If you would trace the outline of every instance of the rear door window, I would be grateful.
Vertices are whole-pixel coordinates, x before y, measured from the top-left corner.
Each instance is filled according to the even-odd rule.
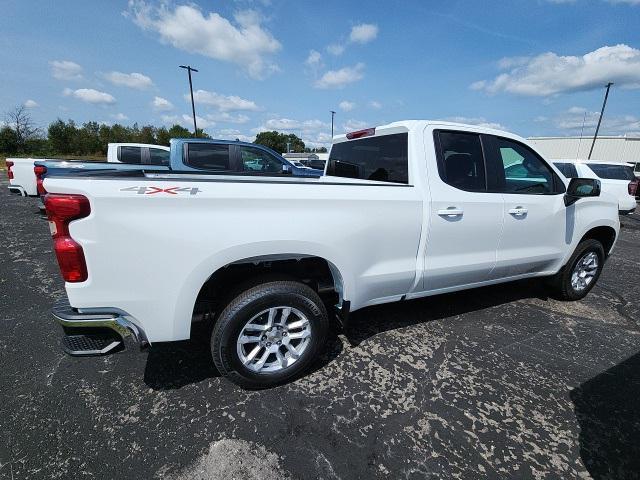
[[[170,159],[170,152],[166,150],[155,148],[149,148],[149,163],[153,165],[157,165],[168,166]]]
[[[443,131],[436,131],[439,141],[439,154],[438,165],[439,175],[444,182],[456,188],[467,191],[486,191],[486,181],[485,164],[482,146],[479,134],[463,132]]]
[[[566,178],[578,178],[579,176],[576,168],[574,164],[568,163],[564,163],[558,162],[554,164]]]
[[[118,160],[123,163],[136,164],[142,164],[142,159],[143,151],[142,147],[128,146],[120,146],[118,149]]]
[[[221,171],[230,170],[229,146],[204,143],[188,143],[187,146],[186,164],[194,168],[212,171]]]
[[[407,184],[408,180],[408,133],[403,133],[394,134],[365,138],[337,143],[332,146],[327,168],[327,175],[333,176]]]
[[[625,180],[633,180],[635,177],[633,173],[633,169],[629,166],[624,165],[604,164],[590,164],[586,164],[598,177],[602,179]]]

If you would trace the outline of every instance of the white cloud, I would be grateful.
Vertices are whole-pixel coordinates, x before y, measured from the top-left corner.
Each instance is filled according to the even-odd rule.
[[[214,126],[219,122],[225,123],[244,124],[251,119],[245,115],[233,115],[226,112],[217,112],[212,114],[211,113],[201,116],[196,114],[196,119],[198,128],[206,129]],[[165,124],[179,124],[189,129],[193,128],[193,115],[185,113],[181,115],[172,115],[166,114],[161,116],[162,122]]]
[[[234,16],[233,22],[215,12],[203,13],[196,5],[181,5],[174,8],[165,2],[158,7],[148,4],[143,0],[130,0],[127,14],[141,28],[158,34],[163,42],[190,53],[195,53],[219,60],[237,64],[243,68],[254,78],[261,78],[279,69],[268,57],[281,49],[281,45],[268,30],[263,28],[263,19],[256,11],[248,10],[237,12]]]
[[[328,147],[332,141],[331,134],[331,124],[317,119],[301,120],[303,121],[280,117],[268,119],[264,124],[250,130],[252,133],[257,134],[261,132],[275,130],[293,133],[302,138],[306,146],[311,148],[324,146]]]
[[[318,51],[314,50],[310,50],[307,58],[305,62],[306,65],[313,67],[320,66],[321,64],[322,59],[322,55]]]
[[[314,86],[321,89],[342,88],[348,84],[355,82],[363,78],[363,71],[365,66],[363,63],[359,63],[352,67],[347,67],[337,70],[331,70],[326,72],[315,82]]]
[[[339,103],[339,108],[344,111],[346,112],[350,111],[354,109],[356,105],[354,102],[350,102],[350,101],[345,100]]]
[[[584,130],[583,134],[587,137],[592,136],[597,124],[600,112],[594,111],[590,111],[584,108],[574,106],[561,113],[550,120],[548,118],[542,119],[535,119],[541,123],[550,123],[557,129],[573,135],[578,135],[582,132],[584,123]],[[640,135],[640,118],[632,115],[627,115],[613,116],[605,114],[601,126],[600,135]]]
[[[28,100],[24,102],[24,107],[29,108],[35,108],[39,106],[39,104],[35,101],[31,99],[28,99]]]
[[[177,115],[163,115],[162,114],[161,119],[164,124],[170,125],[177,124],[181,124],[182,122],[181,118]]]
[[[258,111],[260,108],[252,101],[233,95],[228,96],[205,90],[198,90],[194,92],[194,98],[195,102],[216,107],[216,108],[222,112],[237,111]],[[190,95],[186,94],[184,98],[190,102]]]
[[[242,114],[238,114],[234,115],[227,112],[216,112],[218,113],[208,114],[207,113],[206,118],[211,121],[224,122],[228,123],[241,124],[247,123],[251,119],[246,115]]]
[[[50,62],[49,62],[51,69],[52,74],[54,78],[61,80],[80,80],[83,78],[82,73],[83,70],[81,66],[74,62],[66,60],[55,60]]]
[[[581,56],[560,56],[552,52],[545,53],[525,60],[520,57],[518,62],[511,64],[505,58],[501,62],[509,71],[501,74],[491,81],[481,81],[475,82],[469,87],[475,90],[482,90],[492,94],[499,92],[504,92],[532,96],[544,96],[603,88],[606,83],[610,81],[621,87],[632,88],[640,88],[640,51],[627,45],[620,44],[613,46],[605,46]]]
[[[336,44],[331,44],[326,47],[326,49],[331,55],[337,56],[341,55],[344,51],[345,50],[345,46],[344,45]]]
[[[378,26],[374,24],[360,24],[353,27],[352,28],[349,38],[351,42],[363,44],[367,43],[373,40],[377,37],[378,31]]]
[[[198,129],[204,129],[209,128],[216,125],[216,123],[208,118],[204,118],[196,115],[196,121]],[[193,115],[183,114],[181,118],[182,120],[181,124],[187,128],[193,125]]]
[[[78,99],[88,103],[97,104],[113,104],[117,101],[113,96],[107,93],[103,92],[93,89],[87,89],[85,88],[74,90],[67,88],[62,92],[66,96],[72,96]]]
[[[241,131],[236,129],[220,129],[212,132],[212,136],[219,139],[238,140],[246,142],[253,142],[255,139],[255,135],[249,135],[245,134]]]
[[[172,103],[168,100],[162,97],[156,96],[155,96],[151,104],[152,104],[153,109],[157,111],[169,111],[173,109],[174,107]]]
[[[350,32],[348,40],[341,39],[341,41],[330,44],[326,47],[326,51],[330,54],[335,56],[339,56],[343,54],[348,44],[358,43],[361,44],[365,44],[370,42],[376,38],[379,30],[377,25],[373,24],[363,24],[365,23],[353,26]]]
[[[455,116],[453,117],[448,117],[444,119],[445,121],[466,124],[481,126],[482,127],[500,130],[507,130],[507,128],[501,124],[496,122],[492,122],[483,117],[473,117]]]
[[[125,114],[121,113],[116,113],[118,114],[112,114],[111,117],[112,118],[117,121],[125,121],[129,119]]]
[[[366,122],[358,120],[350,119],[349,119],[342,125],[344,132],[350,132],[367,128],[373,126]]]
[[[374,109],[380,109],[382,108],[382,104],[379,101],[373,100],[369,102],[369,106]]]
[[[134,72],[129,74],[117,71],[114,71],[103,74],[104,78],[113,84],[119,86],[124,86],[142,90],[154,85],[151,78],[143,74]]]
[[[286,118],[273,118],[264,123],[267,130],[285,130],[289,131],[296,130],[304,130],[309,131],[320,130],[331,125],[316,119],[313,120],[299,121]]]

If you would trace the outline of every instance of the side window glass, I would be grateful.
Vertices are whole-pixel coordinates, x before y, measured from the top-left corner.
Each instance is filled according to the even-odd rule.
[[[554,163],[554,164],[566,178],[577,178],[578,174],[575,165],[568,163],[563,163],[557,162],[559,163]]]
[[[188,143],[188,153],[187,164],[195,168],[213,171],[222,171],[230,169],[229,154],[229,149],[228,145],[218,145],[206,143]]]
[[[408,133],[397,133],[363,138],[336,143],[332,146],[327,167],[327,175],[387,182],[408,184]],[[314,168],[325,168],[323,165]]]
[[[120,146],[118,152],[118,160],[123,163],[138,164],[142,163],[142,147],[126,146]]]
[[[169,165],[170,157],[170,152],[162,149],[154,148],[149,148],[149,156],[150,156],[149,160],[150,164],[157,165],[161,165],[165,166]]]
[[[518,143],[505,139],[495,137],[493,144],[495,145],[498,161],[502,166],[504,174],[504,184],[503,191],[507,193],[540,194],[545,194],[554,193],[553,171],[535,154],[530,150]]]
[[[443,181],[456,188],[468,191],[486,191],[485,168],[481,142],[478,134],[458,132],[449,132],[443,131],[439,133],[441,153],[441,160],[439,166],[439,172]]]
[[[255,173],[282,173],[283,167],[283,163],[266,152],[256,148],[246,147],[240,147],[240,153],[244,171]]]

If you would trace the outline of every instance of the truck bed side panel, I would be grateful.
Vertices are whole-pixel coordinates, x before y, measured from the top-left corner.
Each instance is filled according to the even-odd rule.
[[[344,283],[344,296],[355,310],[381,299],[405,294],[413,286],[416,269],[416,256],[422,221],[422,201],[415,187],[388,185],[334,185],[313,181],[300,182],[236,181],[229,177],[219,181],[197,181],[174,179],[76,179],[51,177],[44,182],[49,192],[86,194],[91,204],[91,216],[71,223],[71,235],[84,247],[90,279],[83,283],[66,285],[71,305],[78,308],[113,307],[127,311],[142,325],[151,341],[177,340],[189,337],[190,318],[199,289],[212,273],[230,263],[253,257],[283,254],[312,255],[324,258],[337,268]]]

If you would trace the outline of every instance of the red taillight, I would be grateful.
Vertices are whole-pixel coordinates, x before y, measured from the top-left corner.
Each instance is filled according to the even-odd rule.
[[[628,185],[628,193],[633,196],[636,196],[638,191],[638,187],[640,182],[640,180],[636,179],[633,179]]]
[[[6,161],[7,170],[8,174],[8,179],[10,180],[14,179],[14,175],[12,169],[14,162],[10,161]]]
[[[375,128],[367,128],[369,129],[365,129],[348,133],[346,135],[347,139],[352,140],[350,139],[355,139],[363,137],[375,135]]]
[[[35,166],[34,171],[36,178],[36,183],[37,191],[38,195],[43,195],[47,193],[43,185],[43,175],[47,173],[47,168],[44,166]]]
[[[90,214],[90,205],[88,199],[82,195],[62,194],[47,194],[44,198],[44,202],[54,243],[54,250],[65,282],[84,282],[88,276],[83,249],[69,234],[69,222],[85,217]]]

